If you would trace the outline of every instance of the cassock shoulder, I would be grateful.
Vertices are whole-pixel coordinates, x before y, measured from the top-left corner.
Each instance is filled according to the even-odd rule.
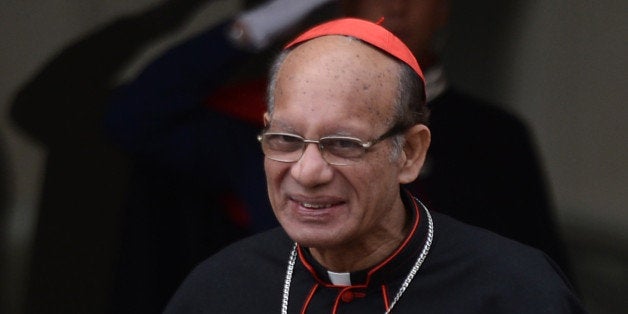
[[[541,251],[506,238],[486,230],[462,223],[445,215],[433,213],[434,218],[435,232],[433,247],[422,271],[427,280],[438,283],[436,291],[455,299],[468,300],[467,308],[481,309],[480,313],[585,313],[570,284],[562,272],[550,258]]]
[[[188,276],[170,301],[165,313],[259,313],[278,311],[281,301],[286,266],[292,246],[292,242],[281,228],[277,228],[242,240],[227,247],[198,265]],[[235,308],[239,312],[233,312]]]

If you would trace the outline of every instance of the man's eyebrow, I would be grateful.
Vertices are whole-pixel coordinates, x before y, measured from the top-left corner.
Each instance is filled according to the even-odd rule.
[[[321,136],[345,136],[359,138],[366,135],[364,134],[365,130],[360,130],[355,128],[344,126],[332,125],[334,126],[325,126],[320,129]],[[271,129],[275,132],[277,131],[295,134],[300,135],[300,130],[291,123],[281,119],[271,119],[266,129],[267,130]]]
[[[269,129],[272,128],[277,128],[287,132],[296,132],[296,129],[291,125],[287,123],[280,120],[271,120],[267,128]]]
[[[339,129],[341,130],[336,130],[332,132],[329,132],[330,136],[344,136],[353,137],[357,137],[356,132],[345,129]]]

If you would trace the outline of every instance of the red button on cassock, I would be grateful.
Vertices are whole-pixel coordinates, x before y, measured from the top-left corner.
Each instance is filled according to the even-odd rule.
[[[353,292],[349,291],[347,291],[342,294],[341,298],[344,302],[348,303],[352,301],[353,301],[354,297],[355,297]]]

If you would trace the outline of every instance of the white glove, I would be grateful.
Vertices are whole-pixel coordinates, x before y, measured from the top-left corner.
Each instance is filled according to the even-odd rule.
[[[268,46],[278,36],[296,24],[309,13],[318,7],[333,0],[272,0],[241,14],[236,20],[234,27],[240,28],[236,32],[246,39],[246,44],[250,47],[256,50],[262,50]]]

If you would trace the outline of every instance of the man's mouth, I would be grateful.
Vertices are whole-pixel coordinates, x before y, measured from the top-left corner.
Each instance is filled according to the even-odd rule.
[[[307,203],[301,202],[300,205],[305,208],[312,209],[320,209],[327,208],[333,206],[333,204],[323,204]]]

